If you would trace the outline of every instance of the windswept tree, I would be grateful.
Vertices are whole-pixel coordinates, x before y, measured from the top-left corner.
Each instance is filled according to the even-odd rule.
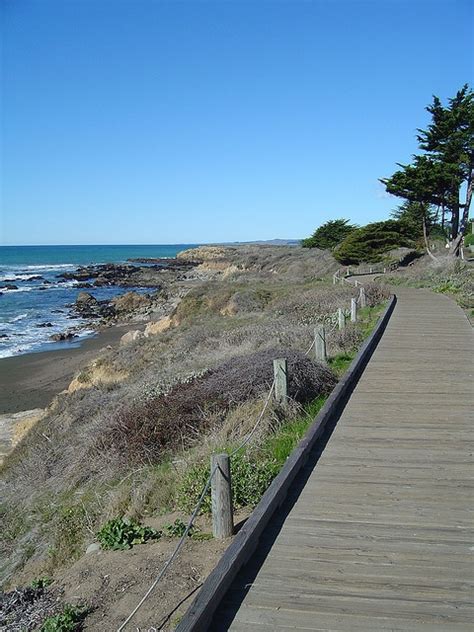
[[[335,259],[344,265],[360,264],[362,262],[379,262],[388,251],[401,247],[412,247],[413,243],[411,235],[410,227],[402,221],[392,220],[372,223],[355,230],[340,244],[333,251]]]
[[[350,224],[348,219],[342,219],[330,220],[315,230],[311,237],[302,240],[302,246],[306,248],[316,248],[332,250],[352,232],[358,227]]]
[[[450,252],[454,255],[459,255],[461,243],[467,227],[472,193],[474,170],[474,95],[467,84],[453,98],[448,100],[448,106],[443,106],[439,98],[433,96],[433,103],[426,108],[431,115],[431,121],[426,130],[419,129],[417,139],[423,154],[414,156],[412,165],[397,165],[402,168],[388,178],[381,179],[388,192],[411,202],[415,202],[421,205],[427,215],[435,209],[441,213],[443,226],[445,214],[448,216],[450,231]]]

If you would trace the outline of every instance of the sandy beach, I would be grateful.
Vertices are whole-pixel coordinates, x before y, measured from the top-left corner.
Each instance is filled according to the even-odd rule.
[[[131,329],[136,329],[136,325],[113,326],[102,331],[96,336],[86,340],[77,348],[69,348],[22,355],[0,359],[0,414],[11,413],[45,407],[49,405],[54,396],[67,387],[76,373],[85,365],[94,359],[98,354],[99,350],[108,345],[116,345],[122,335]]]

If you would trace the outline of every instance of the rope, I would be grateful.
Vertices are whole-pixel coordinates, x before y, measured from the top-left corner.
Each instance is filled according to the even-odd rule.
[[[314,338],[310,346],[305,353],[305,354],[307,357],[314,346],[315,344],[315,339]]]

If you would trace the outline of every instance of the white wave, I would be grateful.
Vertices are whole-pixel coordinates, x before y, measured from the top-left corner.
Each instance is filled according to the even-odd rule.
[[[28,314],[26,313],[22,314],[20,314],[11,319],[11,322],[17,322],[21,320],[22,320],[28,316]]]
[[[31,342],[29,343],[19,344],[2,349],[0,345],[0,358],[5,358],[14,356],[22,354],[32,350],[35,346],[35,342]]]
[[[58,270],[70,268],[77,268],[78,265],[70,263],[65,263],[61,264],[53,264],[33,265],[29,265],[21,266],[25,269],[30,270]]]
[[[10,294],[14,293],[29,292],[38,289],[37,287],[27,286],[28,287],[23,287],[16,289],[0,288],[0,292],[5,294],[6,293]]]
[[[15,281],[27,281],[33,279],[39,275],[29,274],[19,274],[15,273],[10,275],[5,275],[1,277],[0,276],[0,281],[2,282]]]

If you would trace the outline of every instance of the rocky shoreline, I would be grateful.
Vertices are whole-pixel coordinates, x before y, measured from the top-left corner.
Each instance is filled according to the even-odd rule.
[[[174,286],[177,281],[186,281],[186,273],[198,265],[198,261],[188,261],[184,259],[141,258],[139,259],[129,259],[130,263],[124,264],[111,263],[83,266],[79,266],[75,271],[58,274],[57,278],[62,281],[77,281],[76,286],[80,291],[75,302],[68,305],[70,319],[80,317],[84,321],[79,327],[75,326],[62,332],[51,335],[50,340],[55,342],[68,341],[78,337],[82,330],[102,330],[107,327],[146,320],[151,314],[162,316],[170,311],[182,295],[182,291]],[[135,288],[108,300],[99,300],[94,296],[93,289],[106,286]],[[50,323],[41,323],[41,327],[49,327]],[[139,290],[152,290],[146,293]]]

